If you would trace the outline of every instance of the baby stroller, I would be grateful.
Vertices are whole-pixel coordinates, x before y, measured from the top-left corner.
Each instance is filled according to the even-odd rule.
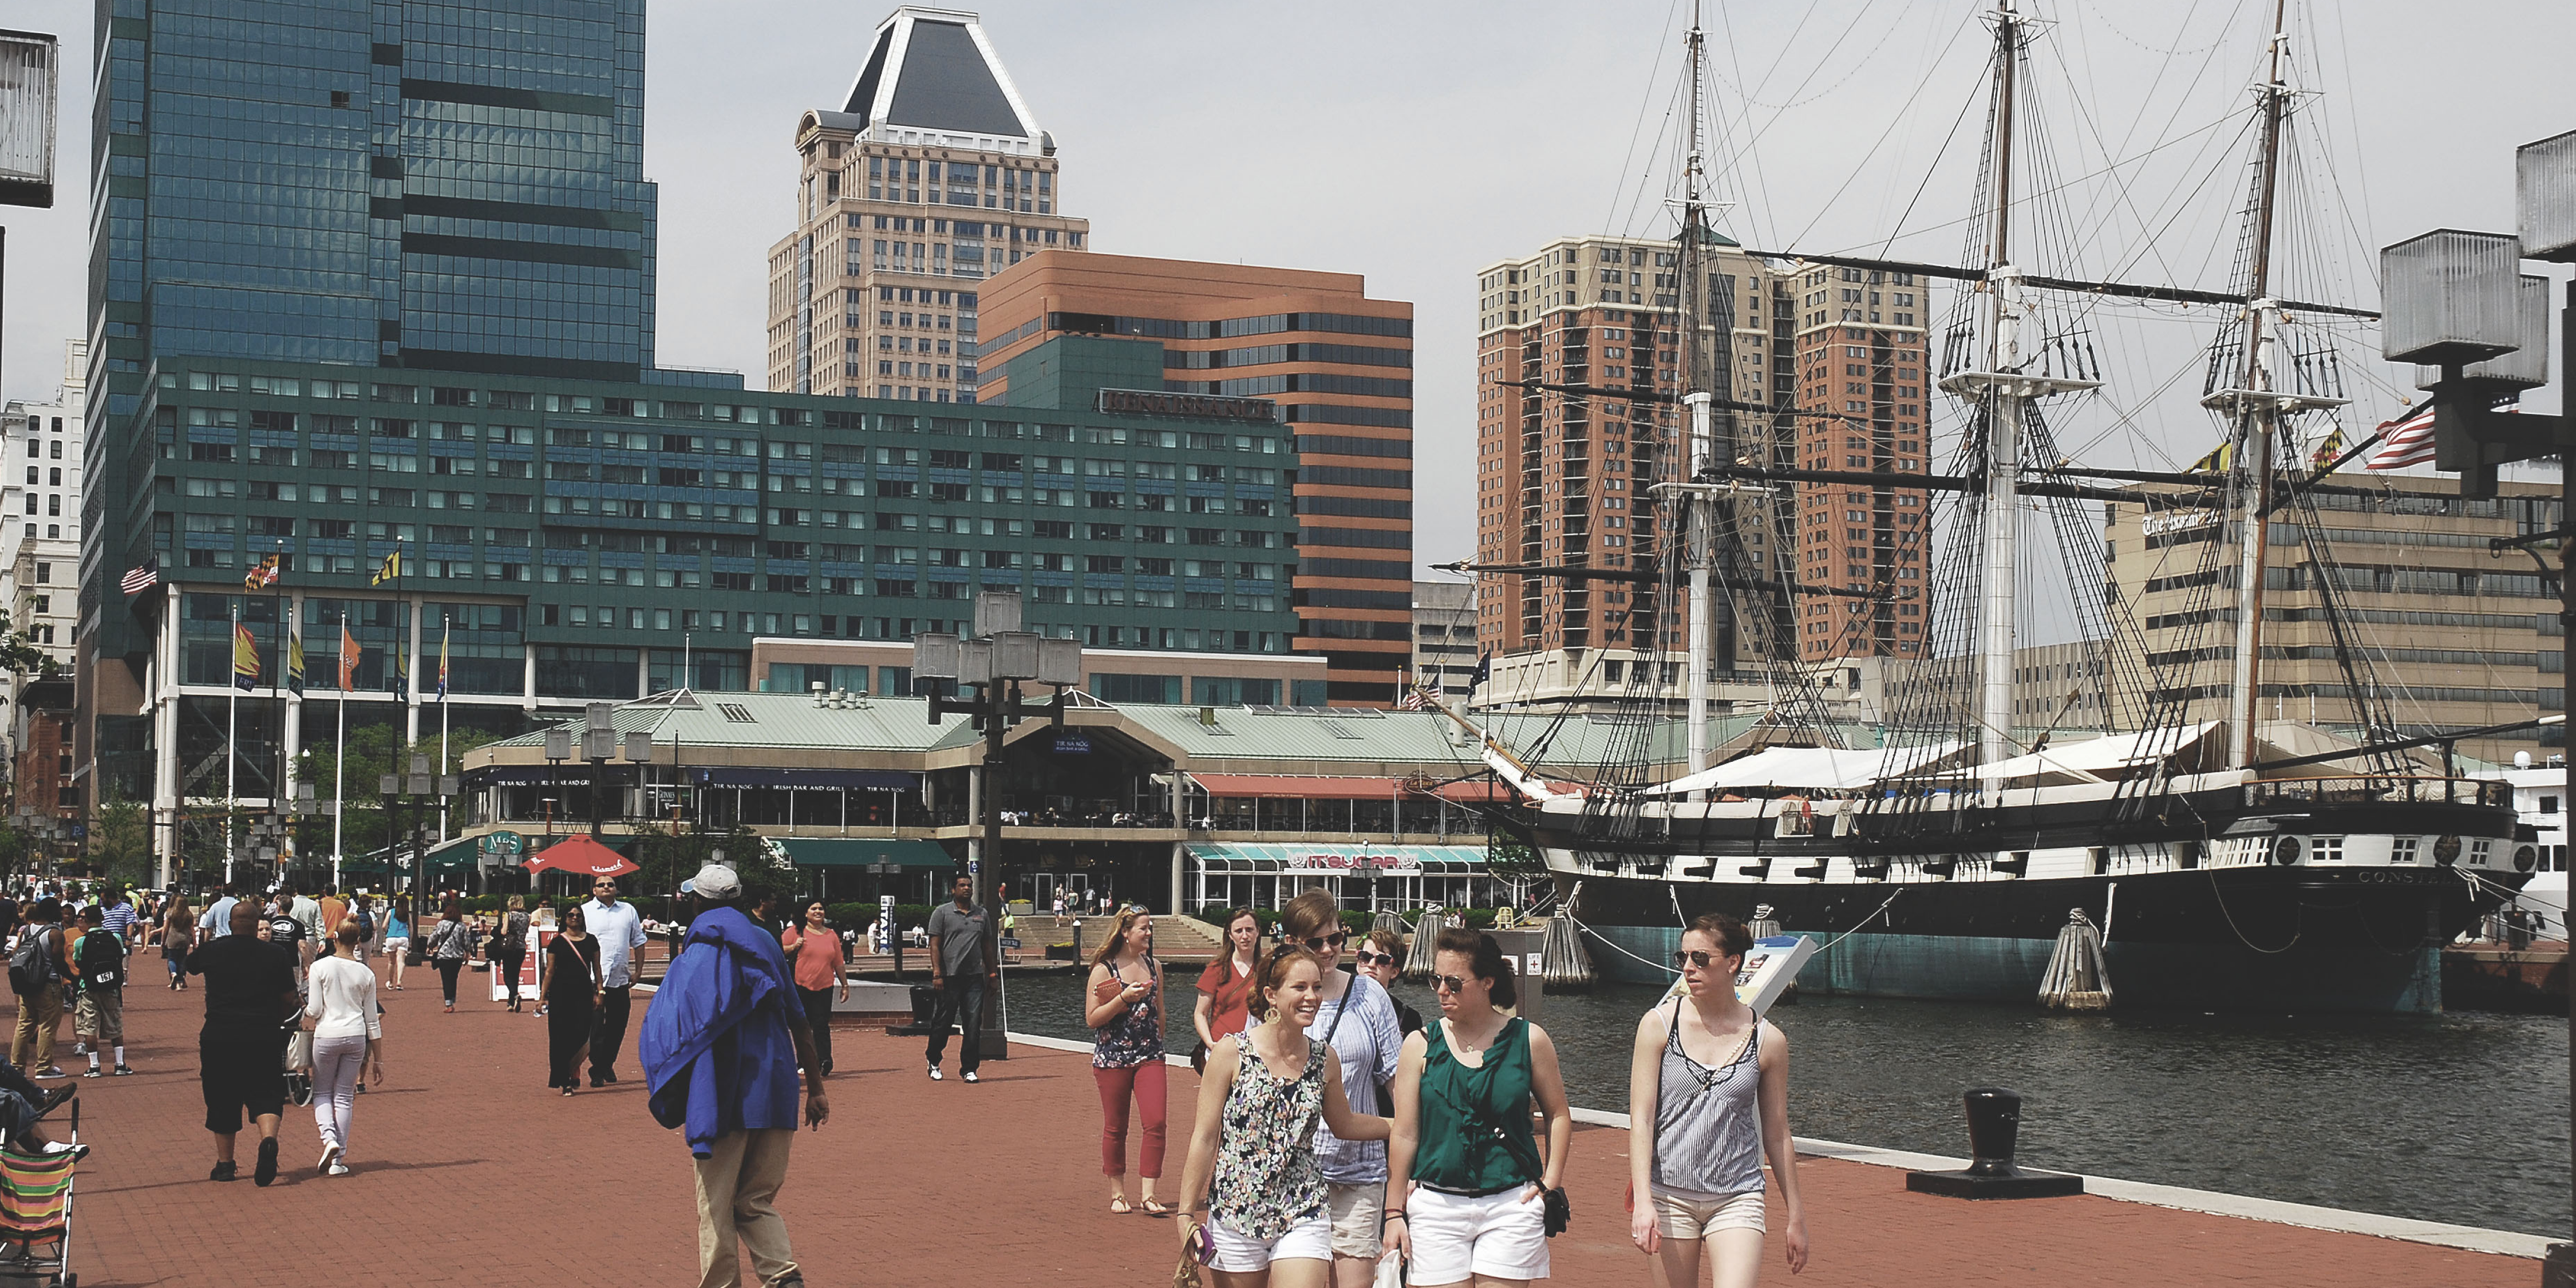
[[[53,1154],[30,1154],[0,1146],[0,1281],[31,1281],[59,1288],[77,1288],[77,1276],[68,1268],[74,1175],[80,1152],[76,1148]],[[70,1102],[69,1145],[79,1145],[80,1106],[77,1097]]]

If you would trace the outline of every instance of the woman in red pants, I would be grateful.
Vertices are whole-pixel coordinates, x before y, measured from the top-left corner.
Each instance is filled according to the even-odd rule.
[[[1139,1159],[1141,1209],[1156,1216],[1172,1210],[1153,1196],[1163,1167],[1166,1135],[1166,1088],[1163,1031],[1163,972],[1151,954],[1152,917],[1142,909],[1132,907],[1119,914],[1113,930],[1093,955],[1085,1022],[1096,1031],[1093,1066],[1104,1109],[1103,1172],[1111,1178],[1110,1212],[1123,1215],[1131,1210],[1125,1195],[1125,1146],[1131,1093],[1142,1121]]]

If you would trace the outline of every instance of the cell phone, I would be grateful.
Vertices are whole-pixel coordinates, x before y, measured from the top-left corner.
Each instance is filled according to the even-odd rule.
[[[1214,1239],[1207,1223],[1201,1222],[1194,1226],[1187,1245],[1191,1257],[1202,1266],[1212,1266],[1216,1256],[1216,1249]]]

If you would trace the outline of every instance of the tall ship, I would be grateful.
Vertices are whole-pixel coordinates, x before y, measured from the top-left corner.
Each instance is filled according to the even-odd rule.
[[[1677,186],[1684,388],[1652,490],[1664,547],[1632,574],[1666,591],[1631,628],[1682,667],[1633,666],[1613,699],[1632,703],[1640,733],[1575,781],[1488,736],[1484,759],[1520,793],[1514,813],[1606,975],[1656,981],[1683,924],[1704,911],[1763,918],[1825,946],[1801,974],[1802,989],[1887,996],[2031,1000],[2071,922],[2093,927],[2122,1006],[2417,1012],[2441,1008],[2439,948],[2530,881],[2539,857],[2503,783],[2463,775],[2401,730],[2363,648],[2337,646],[2353,737],[2270,718],[2262,682],[2266,545],[2277,526],[2322,544],[2315,508],[2332,468],[2371,445],[2344,446],[2345,392],[2335,346],[2376,319],[2368,309],[2285,298],[2279,232],[2287,124],[2301,96],[2289,83],[2281,8],[2254,98],[2241,224],[2227,290],[2108,280],[2044,258],[2067,230],[2020,227],[2055,195],[2028,86],[2043,25],[2003,0],[1982,18],[1993,34],[1974,206],[1957,264],[1776,252],[1783,266],[1911,275],[1951,286],[1922,379],[1948,401],[1949,458],[1922,472],[1893,472],[1886,453],[1816,458],[1784,443],[1777,426],[1816,417],[1884,447],[1887,424],[1733,395],[1727,301],[1701,265],[1714,242],[1698,102],[1705,43],[1695,15],[1689,35],[1691,124]],[[1927,643],[1920,658],[1889,663],[1884,717],[1869,728],[1834,719],[1797,633],[1871,618],[1759,551],[1812,483],[1922,499],[1930,576],[1873,588],[1876,601],[1918,604]],[[2106,386],[2092,336],[2102,309],[2212,305],[2221,325],[2193,359],[2221,449],[2184,471],[2087,468],[2074,462],[2051,416]],[[2163,554],[2196,608],[2147,631],[2109,580],[2098,517],[2102,505],[2141,507],[2188,537]],[[2015,713],[2013,666],[2035,607],[2079,637],[2082,662],[2067,669],[2100,727],[2079,740]],[[1762,669],[1774,695],[1750,727],[1716,738],[1712,674]],[[1644,730],[1675,707],[1686,713],[1687,747],[1678,777]],[[1475,571],[1583,577],[1585,570],[1480,564]],[[1520,381],[1566,399],[1635,393]]]

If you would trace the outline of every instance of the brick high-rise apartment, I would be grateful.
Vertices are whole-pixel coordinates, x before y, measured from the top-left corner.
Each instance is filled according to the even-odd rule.
[[[1163,392],[1276,399],[1298,450],[1294,494],[1299,530],[1295,598],[1302,629],[1297,650],[1329,659],[1329,696],[1335,704],[1385,706],[1395,701],[1410,655],[1412,599],[1412,305],[1368,297],[1362,276],[1352,274],[1044,250],[992,280],[983,292],[983,339],[976,352],[988,373],[1059,334],[1147,337],[1163,344]],[[1198,493],[1223,481],[1212,477],[1183,484],[1190,509],[1214,502]],[[984,401],[1021,402],[1003,382],[988,378],[979,395]]]
[[[1651,568],[1665,538],[1648,487],[1672,467],[1663,455],[1683,422],[1673,399],[1687,386],[1681,363],[1679,246],[1670,240],[1587,235],[1556,240],[1528,257],[1491,264],[1479,273],[1478,438],[1478,558],[1483,563]],[[1592,649],[1611,655],[1598,678],[1613,687],[1652,635],[1654,585],[1493,573],[1481,579],[1477,597],[1480,649],[1497,655],[1497,676],[1508,670],[1507,655],[1541,653],[1579,659]],[[1750,402],[1788,396],[1790,319],[1772,299],[1772,271],[1720,237],[1708,246],[1707,318],[1700,345],[1714,392]],[[1746,508],[1742,529],[1747,560],[1776,574],[1783,557],[1776,516]],[[1522,380],[1630,391],[1668,401],[1638,401],[1522,387]],[[1740,444],[1765,443],[1773,432],[1763,416],[1736,416]],[[1715,381],[1722,328],[1732,357],[1724,381]],[[1498,683],[1483,699],[1510,700],[1513,688]],[[1678,642],[1677,616],[1667,621],[1668,639]],[[1721,643],[1721,670],[1734,650]]]
[[[976,403],[981,370],[974,355],[981,279],[1043,248],[1082,250],[1088,222],[1062,215],[1055,141],[1038,125],[973,13],[904,5],[881,23],[864,67],[839,110],[809,110],[801,116],[794,141],[800,156],[795,229],[769,253],[768,386],[772,391],[938,402]]]
[[[1913,274],[1818,266],[1797,272],[1786,282],[1794,292],[1798,408],[1839,416],[1796,418],[1797,460],[1802,469],[1918,477],[1927,469],[1929,400],[1937,396],[1926,368],[1926,287]],[[1795,539],[1797,575],[1802,584],[1865,590],[1888,587],[1894,594],[1871,599],[1803,595],[1798,610],[1799,658],[1812,663],[1855,657],[1926,657],[1925,574],[1931,558],[1926,491],[1836,483],[1799,485]]]

